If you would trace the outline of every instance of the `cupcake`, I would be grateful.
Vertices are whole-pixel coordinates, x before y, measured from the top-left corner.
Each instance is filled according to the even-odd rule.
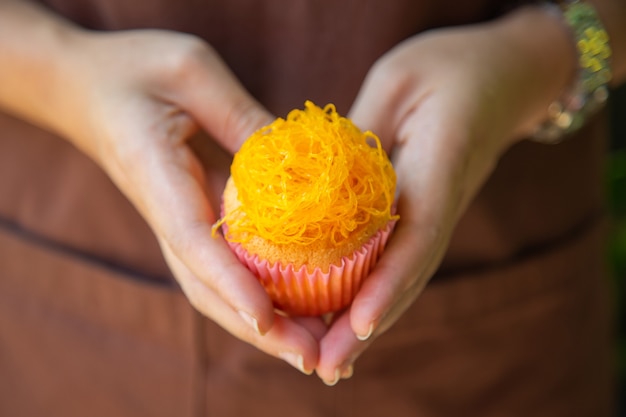
[[[322,109],[307,100],[304,110],[292,110],[285,119],[280,118],[251,135],[234,157],[229,178],[223,196],[222,217],[213,229],[221,227],[225,238],[237,256],[259,280],[269,294],[276,308],[290,315],[319,315],[340,310],[349,305],[381,254],[397,218],[392,212],[396,181],[395,172],[377,136],[369,131],[362,133],[349,119],[339,116],[331,103]]]

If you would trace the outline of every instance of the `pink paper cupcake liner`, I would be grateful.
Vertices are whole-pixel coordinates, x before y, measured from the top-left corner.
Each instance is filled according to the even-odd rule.
[[[339,265],[331,265],[328,272],[323,272],[319,267],[309,273],[304,265],[296,271],[292,264],[283,265],[279,262],[272,265],[266,260],[260,258],[256,255],[251,254],[238,243],[228,242],[234,252],[240,260],[259,280],[273,301],[275,307],[290,315],[311,316],[316,316],[340,310],[348,306],[352,301],[365,279],[376,263],[382,253],[396,221],[390,221],[385,228],[380,230],[365,244],[350,256],[343,257]]]

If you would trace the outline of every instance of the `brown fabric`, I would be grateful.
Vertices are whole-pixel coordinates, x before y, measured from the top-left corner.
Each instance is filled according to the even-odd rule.
[[[268,360],[254,349],[226,339],[210,337],[218,331],[208,324],[209,368],[207,395],[207,415],[218,416],[265,415],[284,416],[421,416],[428,417],[451,416],[484,417],[507,416],[610,416],[610,330],[607,324],[607,297],[605,285],[598,277],[603,263],[587,258],[588,251],[598,251],[600,235],[597,224],[557,251],[542,254],[515,265],[504,266],[483,274],[466,274],[453,281],[444,281],[432,284],[389,333],[379,339],[356,364],[353,378],[330,388]],[[231,401],[241,395],[251,401]],[[218,358],[211,368],[211,358]]]
[[[194,389],[200,371],[194,338],[197,331],[197,316],[179,293],[157,285],[137,281],[131,276],[82,259],[62,250],[54,249],[4,224],[0,233],[0,249],[2,256],[2,274],[0,283],[0,416],[177,416],[192,415],[195,394]]]
[[[4,259],[0,288],[0,415],[66,417],[238,416],[371,416],[392,415],[397,417],[490,416],[611,416],[611,334],[606,283],[603,279],[602,227],[594,221],[558,248],[483,273],[470,273],[430,285],[411,310],[356,363],[354,378],[331,388],[240,342],[194,312],[179,292],[136,281],[131,277],[50,247],[4,224],[0,231],[0,249]]]
[[[554,148],[524,142],[507,153],[459,226],[438,277],[406,315],[357,362],[354,378],[331,389],[236,340],[196,313],[181,295],[162,258],[151,231],[98,167],[61,139],[5,115],[0,115],[0,415],[15,416],[279,416],[550,416],[610,416],[610,325],[599,220],[603,205],[602,170],[605,131],[601,117],[572,140]],[[51,0],[49,6],[79,23],[95,29],[158,27],[193,33],[210,41],[258,100],[280,115],[310,99],[320,103],[335,102],[342,113],[348,109],[369,67],[381,54],[406,37],[432,26],[472,22],[492,15],[508,1],[320,1],[260,2],[256,0],[198,1]],[[206,163],[228,164],[228,158],[205,143],[198,151]]]

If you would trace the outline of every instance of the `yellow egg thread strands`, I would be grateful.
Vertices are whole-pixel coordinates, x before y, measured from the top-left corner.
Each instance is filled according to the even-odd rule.
[[[279,245],[295,244],[307,245],[320,240],[337,245],[346,240],[359,226],[381,218],[387,221],[393,218],[391,211],[395,190],[396,178],[393,168],[376,135],[370,132],[362,133],[349,119],[339,116],[331,103],[322,109],[307,100],[304,110],[292,110],[285,119],[279,118],[270,125],[254,133],[244,144],[235,156],[231,169],[231,174],[238,192],[240,207],[218,222],[217,227],[225,221],[228,226],[227,240],[244,243],[254,235]],[[376,148],[368,144],[369,138],[375,142]]]

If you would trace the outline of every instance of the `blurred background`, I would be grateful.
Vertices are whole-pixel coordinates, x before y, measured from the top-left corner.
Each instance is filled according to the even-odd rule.
[[[612,121],[612,140],[607,167],[607,185],[610,207],[614,222],[609,253],[615,280],[615,290],[617,313],[618,339],[618,350],[617,361],[619,381],[619,417],[626,417],[626,281],[626,85],[613,92],[610,105]]]

